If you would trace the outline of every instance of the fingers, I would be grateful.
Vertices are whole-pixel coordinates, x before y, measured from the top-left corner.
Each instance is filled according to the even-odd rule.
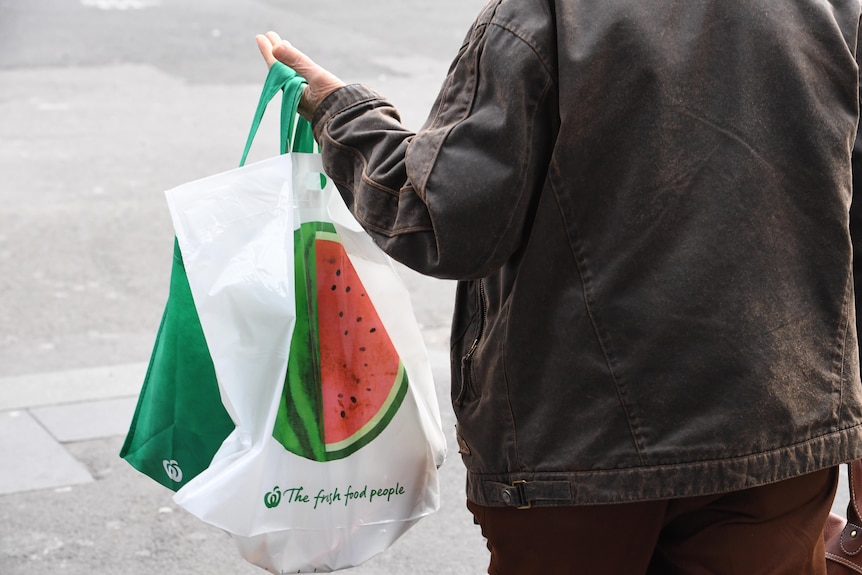
[[[276,59],[273,55],[272,51],[273,49],[273,44],[268,36],[261,35],[257,35],[256,40],[259,50],[268,67],[270,67],[275,63]]]
[[[263,35],[257,35],[256,40],[259,50],[269,68],[275,63],[276,59],[273,54],[273,48],[281,43],[283,41],[276,32],[270,31]]]
[[[272,53],[275,58],[294,70],[300,75],[308,79],[323,69],[318,66],[308,57],[287,41],[279,39],[277,43],[273,43]]]
[[[328,74],[324,69],[317,65],[313,61],[287,41],[281,39],[276,32],[271,31],[263,35],[256,35],[258,47],[267,65],[271,67],[274,62],[278,60],[290,67],[300,75],[309,80],[315,77]]]
[[[273,31],[268,31],[270,32],[267,32],[266,36],[270,41],[273,46],[275,46],[281,43],[282,41],[281,37],[277,33]]]
[[[311,118],[320,102],[337,89],[344,85],[342,81],[312,60],[289,42],[281,38],[277,33],[271,31],[263,35],[255,36],[260,51],[268,66],[272,66],[275,61],[279,61],[288,66],[307,81],[307,86],[302,95],[299,106],[299,113],[306,118]]]

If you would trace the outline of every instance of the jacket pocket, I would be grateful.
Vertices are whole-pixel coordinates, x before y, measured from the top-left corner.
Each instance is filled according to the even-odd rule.
[[[475,398],[478,394],[478,389],[474,380],[473,369],[473,363],[476,352],[482,340],[487,319],[487,304],[485,291],[483,282],[479,279],[477,288],[478,307],[479,311],[475,335],[465,353],[461,358],[460,381],[460,388],[454,402],[456,406],[461,406],[464,402]]]

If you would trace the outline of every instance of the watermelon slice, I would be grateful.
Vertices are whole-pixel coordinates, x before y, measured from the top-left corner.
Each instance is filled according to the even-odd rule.
[[[295,233],[297,321],[292,340],[286,378],[273,435],[286,449],[300,456],[317,461],[327,461],[346,457],[370,442],[388,425],[400,406],[406,393],[408,382],[404,367],[375,309],[339,240],[332,225],[324,222],[303,223]]]

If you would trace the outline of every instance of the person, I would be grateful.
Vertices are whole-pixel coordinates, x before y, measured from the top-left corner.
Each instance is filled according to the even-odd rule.
[[[455,58],[425,125],[416,133],[404,128],[393,105],[364,85],[348,85],[273,32],[256,38],[264,59],[288,65],[309,81],[300,108],[321,147],[324,167],[357,219],[385,253],[423,274],[458,280],[451,336],[452,388],[459,450],[467,470],[467,504],[488,541],[491,575],[566,574],[824,574],[823,527],[836,487],[838,464],[862,457],[862,390],[859,375],[850,224],[853,149],[859,116],[859,83],[856,53],[860,11],[859,0],[666,0],[491,0],[480,12]]]

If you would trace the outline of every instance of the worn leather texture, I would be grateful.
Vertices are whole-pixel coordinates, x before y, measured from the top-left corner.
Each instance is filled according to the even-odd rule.
[[[645,1],[641,0],[492,0],[485,6],[459,49],[425,125],[416,133],[402,126],[395,106],[367,87],[352,84],[334,92],[319,106],[313,122],[327,171],[361,224],[389,255],[422,273],[459,280],[451,336],[451,389],[470,501],[491,506],[542,506],[626,502],[730,492],[779,481],[862,458],[862,385],[859,378],[850,224],[854,143],[859,117],[859,77],[856,55],[860,8],[858,0]]]

